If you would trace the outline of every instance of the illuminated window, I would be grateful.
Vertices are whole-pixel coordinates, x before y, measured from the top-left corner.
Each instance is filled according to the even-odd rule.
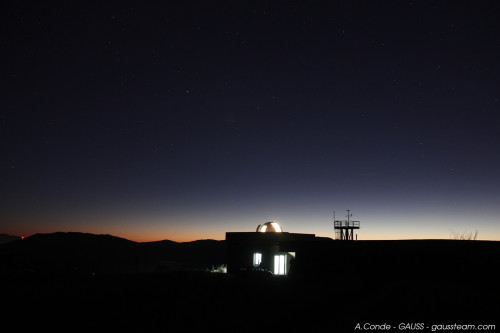
[[[262,260],[262,254],[260,253],[254,253],[253,262],[254,266],[259,266],[261,264]]]
[[[275,255],[274,258],[274,274],[277,275],[285,275],[286,273],[286,256],[284,255]]]

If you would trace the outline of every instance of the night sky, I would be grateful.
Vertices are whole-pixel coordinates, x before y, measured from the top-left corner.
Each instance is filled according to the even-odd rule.
[[[326,1],[322,2],[268,1],[167,1],[160,5],[120,2],[104,5],[98,2],[69,3],[61,7],[45,3],[24,5],[14,1],[1,5],[2,81],[0,104],[0,232],[26,236],[39,232],[74,231],[111,234],[138,241],[161,240],[224,239],[226,231],[252,231],[265,221],[279,221],[285,230],[334,237],[332,215],[342,219],[349,208],[361,223],[358,239],[450,238],[450,231],[479,231],[479,239],[500,240],[500,6],[497,1]]]

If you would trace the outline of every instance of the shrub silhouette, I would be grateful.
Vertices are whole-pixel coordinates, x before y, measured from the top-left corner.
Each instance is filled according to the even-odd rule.
[[[451,229],[450,228],[450,232],[453,240],[477,240],[478,235],[478,231],[477,228],[474,232],[470,231],[464,231],[462,232]]]

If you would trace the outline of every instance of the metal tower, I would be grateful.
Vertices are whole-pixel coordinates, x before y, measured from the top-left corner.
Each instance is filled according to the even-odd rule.
[[[354,238],[354,229],[360,229],[360,221],[353,221],[349,219],[352,215],[348,209],[347,211],[347,220],[335,220],[335,211],[334,214],[334,222],[335,240],[354,240],[355,237],[357,241],[357,234]]]

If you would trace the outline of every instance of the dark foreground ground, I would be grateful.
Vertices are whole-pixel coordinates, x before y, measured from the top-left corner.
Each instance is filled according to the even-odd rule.
[[[298,262],[297,272],[286,278],[247,276],[201,272],[109,273],[86,274],[35,272],[2,272],[2,316],[0,330],[6,332],[78,331],[91,332],[268,332],[272,331],[325,332],[354,332],[358,323],[363,327],[366,323],[392,325],[391,331],[432,331],[432,325],[463,324],[496,324],[499,329],[500,308],[499,303],[500,290],[498,274],[499,258],[499,242],[408,242],[357,243],[344,248],[317,248],[317,261]],[[413,329],[401,325],[413,325]],[[13,325],[15,330],[5,329]]]
[[[385,280],[365,278],[351,281],[345,276],[321,282],[273,278],[269,279],[244,278],[225,274],[176,272],[178,273],[115,275],[86,277],[42,276],[13,276],[4,281],[3,314],[2,326],[12,322],[19,331],[51,331],[124,332],[229,331],[236,332],[245,331],[296,330],[308,328],[302,331],[353,332],[357,323],[389,324],[395,326],[401,323],[450,324],[495,324],[499,316],[498,297],[500,293],[498,284],[491,281],[468,281],[461,279],[450,281],[435,279],[428,281],[409,278],[394,280]]]

